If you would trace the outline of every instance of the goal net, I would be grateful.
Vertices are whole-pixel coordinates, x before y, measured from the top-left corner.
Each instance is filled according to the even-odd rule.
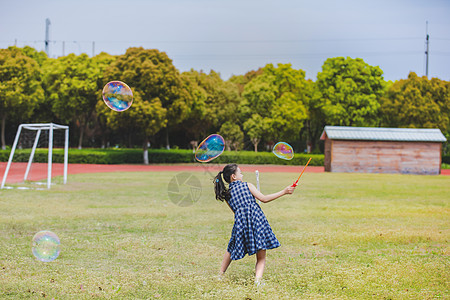
[[[69,127],[64,125],[60,125],[52,123],[40,123],[36,124],[23,124],[19,125],[11,151],[1,184],[1,189],[5,188],[7,177],[10,170],[13,159],[17,149],[22,149],[31,148],[30,154],[23,179],[25,183],[28,179],[31,167],[37,148],[48,148],[47,175],[47,188],[51,188],[52,172],[53,149],[55,146],[55,141],[60,141],[59,145],[63,144],[64,152],[63,179],[63,184],[67,183],[68,152],[69,132]]]

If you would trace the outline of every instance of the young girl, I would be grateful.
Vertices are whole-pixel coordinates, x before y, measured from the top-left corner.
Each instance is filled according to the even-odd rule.
[[[251,255],[256,254],[255,279],[255,283],[259,285],[264,271],[266,250],[276,248],[280,246],[279,242],[276,238],[263,212],[255,199],[255,198],[265,203],[272,201],[286,194],[293,194],[295,187],[289,186],[275,194],[265,195],[258,191],[253,184],[242,181],[243,176],[239,167],[235,164],[228,164],[224,168],[214,179],[214,184],[216,199],[222,201],[226,202],[235,215],[234,220],[234,224],[226,253],[223,259],[219,275],[224,274],[232,260],[237,260],[243,258],[246,254]],[[226,188],[224,181],[229,184],[229,189]]]

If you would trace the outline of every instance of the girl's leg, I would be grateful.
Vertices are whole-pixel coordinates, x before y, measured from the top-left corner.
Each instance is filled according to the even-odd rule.
[[[267,250],[258,250],[256,254],[257,260],[255,268],[255,279],[258,281],[262,278],[264,270],[265,265],[266,251]]]
[[[223,275],[226,271],[231,262],[231,254],[227,251],[223,258],[223,259],[219,274]]]

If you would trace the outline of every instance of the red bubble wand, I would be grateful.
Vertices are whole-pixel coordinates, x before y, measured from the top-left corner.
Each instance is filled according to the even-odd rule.
[[[296,187],[299,180],[304,172],[306,168],[310,162],[312,158],[309,158],[308,162],[307,163],[303,169],[297,180],[296,180],[292,186],[292,187]]]

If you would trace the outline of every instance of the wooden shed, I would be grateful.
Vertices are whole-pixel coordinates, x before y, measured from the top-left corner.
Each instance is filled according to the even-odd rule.
[[[325,126],[321,139],[325,141],[325,171],[332,172],[349,172],[382,173],[419,174],[438,175],[441,171],[441,154],[442,144],[446,139],[439,129],[382,128],[360,127]]]

